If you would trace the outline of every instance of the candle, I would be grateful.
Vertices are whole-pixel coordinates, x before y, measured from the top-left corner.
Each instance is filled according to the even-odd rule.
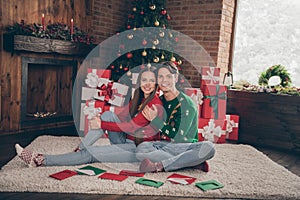
[[[45,16],[43,12],[42,17],[42,29],[45,30]]]
[[[71,25],[70,32],[72,38],[74,31],[74,21],[72,17],[71,21]]]

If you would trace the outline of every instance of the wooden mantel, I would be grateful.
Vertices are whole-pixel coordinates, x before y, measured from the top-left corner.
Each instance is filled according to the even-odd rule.
[[[69,41],[53,39],[40,38],[31,36],[19,35],[8,34],[4,34],[3,36],[4,42],[4,50],[8,51],[9,52],[20,51],[24,51],[40,53],[56,53],[66,55],[71,55],[86,56],[95,46],[95,45]]]

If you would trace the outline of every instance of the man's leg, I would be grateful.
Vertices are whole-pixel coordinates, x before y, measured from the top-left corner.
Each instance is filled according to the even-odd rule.
[[[136,155],[138,160],[142,161],[143,160],[147,158],[154,162],[156,162],[171,158],[173,157],[173,155],[163,150],[163,147],[169,144],[169,142],[159,141],[156,141],[152,142],[143,142],[137,146]]]

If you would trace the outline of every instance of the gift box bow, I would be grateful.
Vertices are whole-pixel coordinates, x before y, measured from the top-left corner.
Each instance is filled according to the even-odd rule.
[[[220,90],[220,86],[218,85],[216,85],[216,95],[204,95],[205,100],[206,99],[210,99],[210,107],[212,107],[215,114],[215,118],[218,118],[218,112],[219,102],[220,98],[222,100],[226,100],[226,91],[221,93],[219,92]]]
[[[230,133],[233,131],[233,128],[237,128],[238,127],[238,123],[237,123],[233,120],[230,119],[230,116],[226,116],[227,123],[226,126],[226,130],[229,134]]]
[[[215,119],[211,119],[208,123],[209,124],[205,126],[201,129],[198,129],[198,132],[202,134],[203,138],[204,138],[209,141],[213,142],[215,141],[214,136],[218,137],[219,138],[220,138],[222,134],[223,135],[225,134],[221,127],[220,126],[216,126],[214,120]]]
[[[87,104],[89,105],[85,105],[83,109],[84,116],[85,115],[87,115],[87,119],[89,119],[89,120],[98,115],[102,112],[102,108],[101,107],[97,108],[95,108],[95,103],[96,102],[92,101]]]
[[[122,97],[123,95],[118,93],[118,92],[117,88],[112,89],[113,85],[113,82],[108,82],[106,86],[106,84],[103,84],[99,87],[97,87],[97,93],[99,97],[103,96],[104,97],[104,101],[107,102],[110,100],[113,100],[115,98],[115,94],[116,96],[120,96]]]
[[[198,90],[194,90],[190,97],[191,97],[191,99],[195,102],[196,106],[197,104],[202,105],[203,103],[203,94],[200,89]]]
[[[218,76],[216,76],[214,75],[215,69],[214,67],[210,67],[209,70],[206,71],[207,75],[202,75],[202,79],[207,80],[211,80],[211,82],[216,84],[220,81],[220,77]]]

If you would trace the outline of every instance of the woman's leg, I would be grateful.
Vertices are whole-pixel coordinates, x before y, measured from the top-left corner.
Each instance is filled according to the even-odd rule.
[[[108,131],[108,137],[110,141],[111,144],[122,144],[126,143],[126,133],[120,132],[116,132]],[[105,111],[101,116],[101,120],[111,122],[120,122],[120,121],[116,114],[110,111]]]
[[[99,130],[91,130],[83,137],[81,142],[79,145],[79,149],[82,150],[89,146],[93,145],[98,139],[100,139],[104,132],[102,129],[97,129]],[[115,132],[109,132],[109,137],[111,144],[121,144],[126,142],[126,135],[125,133]],[[102,121],[116,122],[120,122],[120,121],[116,115],[112,112],[110,111],[106,111],[100,116]]]
[[[138,162],[136,158],[135,152],[136,148],[135,144],[133,142],[131,143],[121,144],[101,146],[89,146],[85,149],[79,152],[74,152],[66,154],[56,155],[44,155],[44,166],[57,166],[74,165],[78,165],[96,162]]]
[[[121,144],[101,146],[88,146],[84,149],[78,152],[74,152],[63,154],[58,155],[54,155],[42,154],[34,153],[26,149],[24,149],[20,146],[16,144],[16,150],[20,158],[28,165],[32,167],[45,166],[68,166],[79,165],[96,162],[139,162],[136,158],[136,153],[135,155],[136,147],[133,141],[129,141],[125,144]]]

